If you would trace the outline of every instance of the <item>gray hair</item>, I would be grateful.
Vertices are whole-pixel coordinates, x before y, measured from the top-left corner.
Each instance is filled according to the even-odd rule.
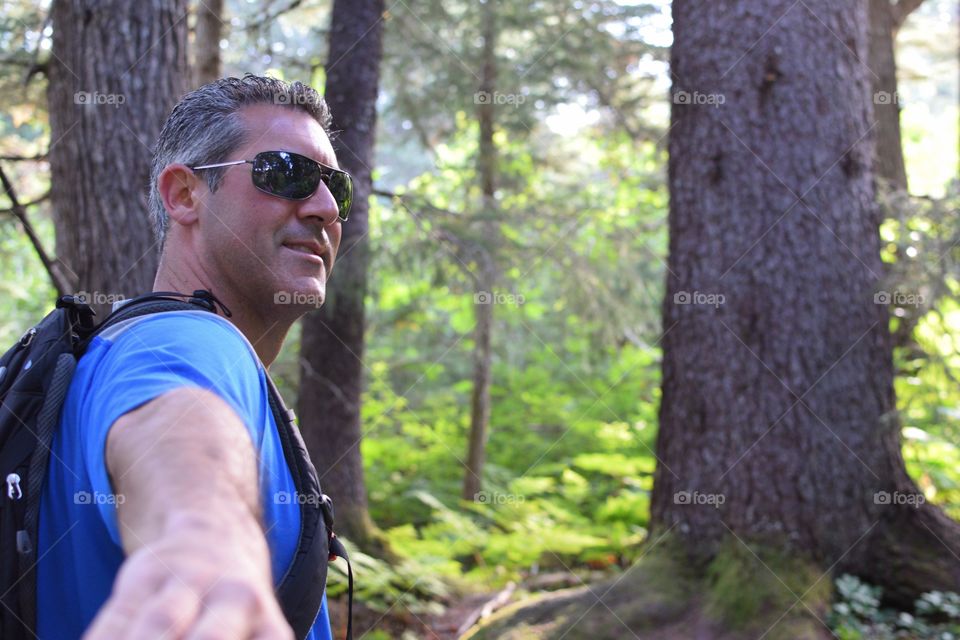
[[[181,163],[189,166],[225,162],[233,151],[246,142],[248,133],[239,114],[243,107],[258,104],[272,104],[309,113],[330,135],[331,114],[324,99],[316,90],[298,81],[290,83],[278,79],[247,74],[242,78],[226,77],[205,85],[185,95],[174,108],[164,124],[155,147],[150,175],[149,210],[156,238],[162,248],[169,225],[169,217],[158,191],[157,182],[160,173],[170,164]],[[224,174],[224,168],[203,170],[203,175],[212,193],[218,189]]]

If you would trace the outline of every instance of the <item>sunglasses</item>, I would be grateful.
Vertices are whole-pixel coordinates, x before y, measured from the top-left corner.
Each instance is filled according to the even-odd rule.
[[[265,151],[257,154],[253,160],[243,160],[189,167],[194,170],[218,168],[249,163],[253,165],[251,176],[254,186],[265,193],[290,200],[305,200],[315,193],[321,182],[329,189],[335,200],[338,207],[338,216],[341,221],[347,221],[353,198],[353,179],[348,173],[322,164],[310,158],[295,153],[283,151]]]

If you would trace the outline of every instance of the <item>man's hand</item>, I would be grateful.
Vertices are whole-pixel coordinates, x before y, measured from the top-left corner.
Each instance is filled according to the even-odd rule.
[[[83,638],[89,640],[158,638],[191,640],[290,639],[294,638],[273,592],[268,545],[258,518],[260,502],[254,452],[249,434],[232,409],[215,394],[195,389],[181,389],[167,394],[117,420],[108,437],[106,457],[115,492],[125,498],[117,503],[121,537],[128,556],[120,569],[111,595]]]
[[[256,537],[215,540],[212,534],[224,525],[183,520],[171,524],[166,535],[153,544],[143,546],[127,559],[119,572],[112,595],[85,636],[85,640],[100,640],[157,638],[195,640],[230,640],[245,639],[268,640],[294,638],[273,593],[268,569],[255,560],[265,553],[251,548]]]

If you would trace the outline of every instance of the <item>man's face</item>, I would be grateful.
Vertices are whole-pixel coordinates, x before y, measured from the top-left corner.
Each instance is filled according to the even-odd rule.
[[[302,312],[320,305],[324,301],[327,280],[332,269],[341,238],[341,226],[336,201],[323,183],[307,200],[289,200],[262,192],[253,185],[251,177],[252,164],[227,167],[222,182],[216,193],[208,193],[199,221],[198,249],[208,274],[216,278],[214,293],[225,286],[230,289],[230,297],[260,310],[274,304],[276,314],[297,309]],[[332,167],[338,166],[331,144],[321,125],[305,112],[272,105],[253,105],[240,112],[248,133],[248,142],[233,152],[225,161],[250,160],[260,151],[290,151]]]

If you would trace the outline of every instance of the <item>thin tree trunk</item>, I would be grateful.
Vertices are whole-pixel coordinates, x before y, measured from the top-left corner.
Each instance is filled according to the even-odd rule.
[[[132,3],[121,0],[55,0],[52,7],[53,55],[49,65],[48,103],[51,129],[50,161],[52,176],[51,198],[56,232],[58,257],[69,273],[72,289],[87,291],[101,314],[113,299],[149,291],[153,281],[158,257],[146,205],[151,148],[169,111],[185,89],[187,67],[186,0],[158,0],[147,3]]]
[[[224,22],[222,17],[223,11],[223,0],[199,0],[196,7],[197,15],[193,53],[194,51],[193,79],[195,88],[221,78],[222,73],[222,66],[220,48],[220,42],[222,38]]]
[[[900,121],[900,103],[897,85],[895,54],[895,28],[893,10],[890,0],[869,0],[869,66],[872,71],[874,114],[877,121],[876,176],[893,190],[907,191],[907,179],[902,149]]]
[[[478,270],[474,302],[475,313],[473,383],[471,406],[471,418],[466,465],[462,496],[466,500],[482,499],[476,495],[481,491],[490,414],[490,389],[492,381],[492,363],[491,340],[495,295],[496,273],[492,255],[495,249],[498,230],[495,223],[496,151],[494,140],[494,93],[496,85],[496,62],[495,57],[497,33],[495,0],[486,0],[483,6],[483,65],[480,91],[478,95],[479,143],[478,167],[483,199],[483,237],[487,244],[479,248]]]
[[[852,571],[884,587],[893,601],[903,603],[927,589],[957,589],[960,583],[958,526],[926,503],[903,469],[895,404],[888,307],[874,300],[882,280],[877,213],[874,203],[872,85],[862,61],[867,54],[867,6],[860,2],[770,0],[766,3],[709,3],[675,0],[672,68],[676,82],[670,145],[670,259],[664,318],[662,396],[651,520],[653,535],[669,531],[682,541],[691,556],[711,558],[734,533],[740,540],[761,541],[815,560],[824,570]]]
[[[336,0],[333,8],[325,95],[333,114],[333,130],[341,132],[334,142],[340,166],[353,175],[356,189],[350,219],[343,224],[343,234],[334,272],[328,283],[324,306],[304,318],[301,351],[301,378],[298,402],[301,428],[325,492],[333,498],[336,506],[336,530],[367,550],[383,550],[375,527],[369,516],[360,445],[362,438],[360,414],[362,393],[365,317],[364,304],[367,287],[368,254],[368,201],[370,196],[382,38],[383,0]]]
[[[478,278],[479,287],[475,294],[475,318],[473,364],[473,385],[471,399],[471,417],[466,465],[463,488],[463,499],[483,501],[484,497],[478,495],[482,488],[482,477],[485,460],[485,450],[488,438],[488,428],[491,408],[490,391],[492,380],[492,363],[491,340],[494,302],[492,298],[493,280],[491,271],[484,266]]]
[[[908,181],[903,154],[900,119],[901,112],[895,52],[896,36],[907,17],[921,5],[923,0],[902,0],[893,5],[890,0],[869,0],[870,29],[869,34],[869,64],[873,86],[874,115],[877,121],[877,141],[874,170],[880,187],[895,191],[908,192]],[[901,318],[893,337],[895,348],[915,348],[914,331],[922,315],[915,310],[913,314]]]

